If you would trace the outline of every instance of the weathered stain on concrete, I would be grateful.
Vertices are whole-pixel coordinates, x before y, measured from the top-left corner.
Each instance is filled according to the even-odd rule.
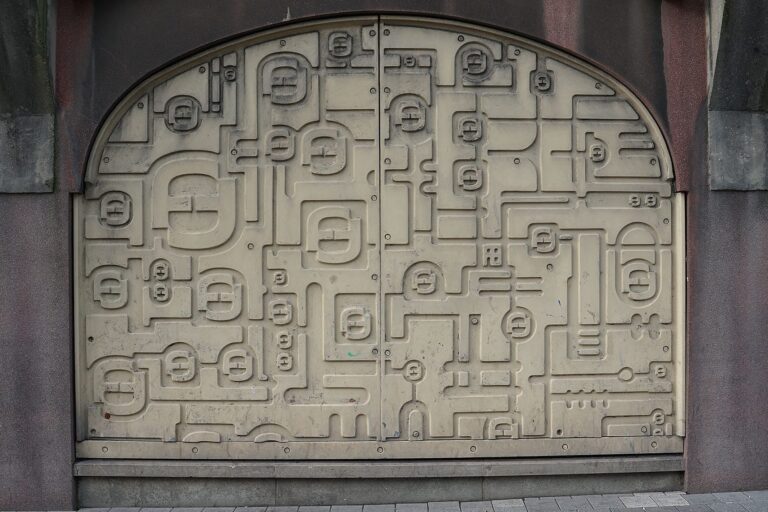
[[[0,18],[0,108],[0,193],[24,193],[49,192],[53,190],[54,162],[53,99],[48,55],[47,2],[40,0],[33,2],[25,0],[9,0],[3,3],[3,14]]]
[[[701,0],[664,1],[661,8],[665,83],[667,103],[666,108],[669,126],[669,142],[676,169],[675,189],[679,191],[689,191],[693,180],[697,173],[696,161],[702,161],[706,146],[706,139],[696,140],[697,134],[705,133],[698,124],[706,122],[698,113],[706,106],[707,86],[707,48],[705,2]]]

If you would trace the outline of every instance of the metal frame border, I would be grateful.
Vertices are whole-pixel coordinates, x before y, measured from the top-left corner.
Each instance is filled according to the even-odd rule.
[[[445,440],[419,441],[418,453],[414,453],[413,444],[402,441],[298,442],[294,441],[259,444],[242,442],[232,442],[220,445],[136,440],[88,440],[76,442],[76,458],[167,459],[199,459],[309,460],[354,458],[346,453],[349,445],[356,446],[356,459],[417,459],[421,458],[472,459],[494,457],[541,457],[668,453],[682,453],[684,448],[685,408],[686,319],[685,302],[685,204],[683,192],[673,195],[673,248],[678,252],[674,257],[673,281],[678,289],[673,301],[673,322],[677,331],[675,344],[675,401],[676,429],[682,434],[668,437],[626,437],[555,439],[549,438],[526,438],[511,440],[503,446],[496,440]],[[173,75],[177,70],[192,66],[244,44],[255,44],[283,35],[301,32],[308,27],[331,26],[353,20],[371,21],[375,23],[405,22],[500,38],[507,44],[513,43],[557,57],[603,81],[617,92],[623,94],[644,120],[649,120],[648,129],[654,139],[664,143],[658,150],[664,175],[672,181],[673,175],[669,144],[657,120],[636,94],[619,80],[592,63],[554,47],[517,34],[436,16],[363,15],[359,16],[344,16],[308,21],[256,32],[216,46],[170,65],[134,86],[114,108],[100,128],[87,160],[86,183],[90,181],[112,129],[132,103],[149,88]],[[78,299],[80,291],[77,278],[80,272],[80,210],[84,195],[74,197],[73,259],[75,283],[73,289],[75,336],[75,403],[76,439],[84,439],[83,409],[84,385],[80,364],[82,340],[82,322],[79,316]]]

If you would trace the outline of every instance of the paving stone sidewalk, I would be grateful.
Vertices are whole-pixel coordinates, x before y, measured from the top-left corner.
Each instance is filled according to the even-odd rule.
[[[80,512],[623,512],[641,511],[656,512],[768,512],[768,490],[735,492],[707,494],[688,494],[681,492],[662,492],[551,497],[465,502],[454,501],[421,503],[403,503],[376,505],[300,506],[193,508],[101,508],[80,509]]]

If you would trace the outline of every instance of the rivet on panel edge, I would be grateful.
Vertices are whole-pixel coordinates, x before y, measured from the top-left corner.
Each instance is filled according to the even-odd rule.
[[[386,36],[390,35],[390,31],[389,29],[385,29],[383,32],[384,35]]]
[[[200,66],[199,68],[199,72],[201,73],[205,73],[206,69],[206,67],[204,66]]]
[[[567,451],[569,448],[568,444],[563,444],[562,447],[562,449]]]
[[[374,36],[376,35],[376,31],[375,30],[371,30],[369,33],[370,36]]]
[[[477,447],[475,445],[471,445],[473,446],[470,446],[469,450],[474,453],[475,451],[476,453]]]
[[[280,40],[280,46],[286,46],[286,40],[282,39],[284,40]]]
[[[287,454],[290,453],[290,449],[289,447],[285,447],[283,451]]]
[[[465,39],[463,35],[459,35],[458,37],[458,41],[461,42],[465,40],[463,39]]]
[[[384,450],[383,447],[378,447],[377,450],[378,453],[383,453]]]
[[[108,447],[107,446],[103,446],[102,448],[102,452],[105,453],[109,452],[108,451]]]
[[[658,444],[658,443],[654,441],[651,443],[651,447],[653,448],[657,448]]]
[[[195,454],[198,453],[199,449],[197,447],[193,447],[191,451]]]
[[[376,195],[372,195],[371,198],[372,201],[377,201],[378,197]]]

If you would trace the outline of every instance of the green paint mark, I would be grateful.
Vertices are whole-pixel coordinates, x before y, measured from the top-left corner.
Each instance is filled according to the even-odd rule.
[[[347,353],[348,357],[355,357],[357,354],[353,352],[351,352],[351,351]]]

